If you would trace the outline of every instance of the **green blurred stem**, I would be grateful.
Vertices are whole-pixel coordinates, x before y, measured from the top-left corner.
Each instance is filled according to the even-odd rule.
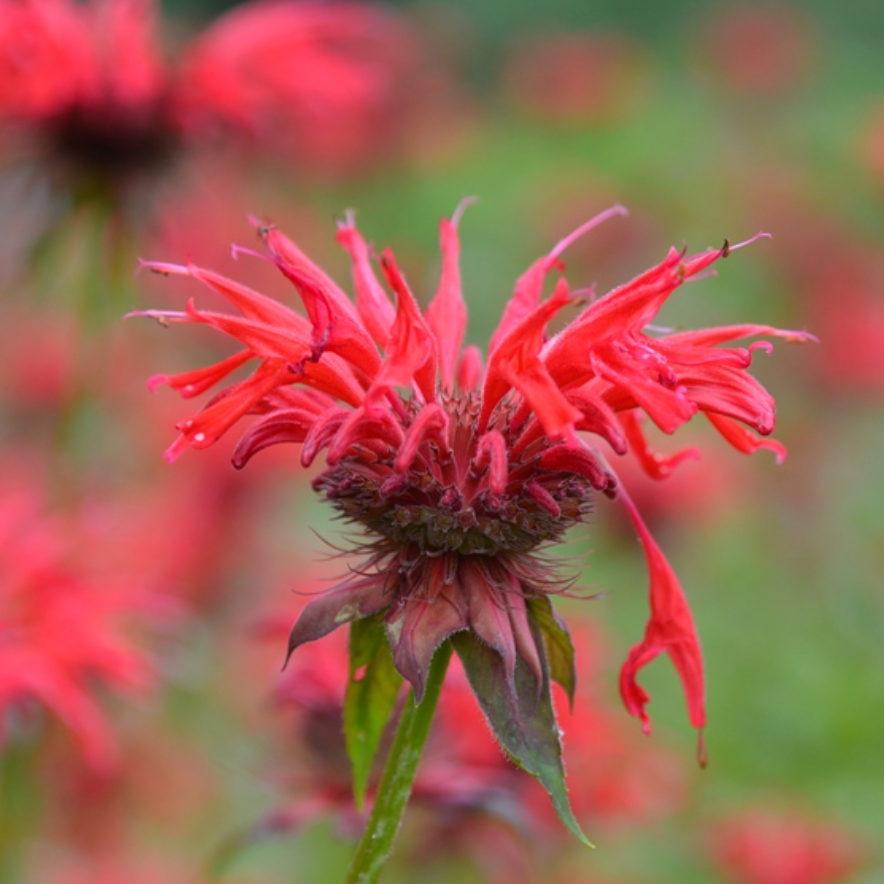
[[[346,884],[374,884],[392,850],[393,843],[401,825],[406,805],[410,795],[422,752],[441,692],[452,651],[451,641],[446,641],[438,649],[433,657],[429,668],[424,696],[419,704],[414,703],[413,692],[405,704],[366,828],[358,845],[346,879]]]

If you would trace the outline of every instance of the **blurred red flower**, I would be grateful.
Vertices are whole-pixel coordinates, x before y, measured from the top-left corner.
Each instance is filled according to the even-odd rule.
[[[645,89],[645,62],[640,47],[622,36],[610,34],[533,34],[516,42],[509,52],[504,71],[504,88],[512,104],[524,113],[543,121],[577,125],[607,123],[622,117],[637,105]]]
[[[357,2],[323,3],[312,0],[262,0],[242,6],[222,17],[182,50],[173,64],[165,59],[158,36],[154,0],[1,0],[0,5],[0,120],[17,127],[24,138],[24,155],[33,153],[35,141],[80,192],[98,186],[114,195],[141,175],[169,163],[184,145],[211,144],[218,135],[231,132],[257,148],[283,150],[294,159],[334,168],[358,162],[390,137],[413,56],[413,38],[399,19],[381,7]]]
[[[144,311],[164,323],[204,323],[241,342],[243,348],[211,367],[150,379],[151,389],[165,383],[189,398],[206,392],[252,361],[259,363],[252,375],[223,387],[201,412],[179,424],[179,436],[165,454],[172,461],[189,447],[208,448],[246,414],[259,414],[235,448],[234,465],[242,468],[258,451],[278,443],[297,443],[305,467],[325,448],[328,467],[313,484],[345,518],[366,529],[365,563],[348,578],[307,604],[291,634],[290,651],[352,621],[382,614],[397,669],[421,695],[430,658],[443,639],[465,630],[477,653],[488,647],[506,685],[517,672],[541,680],[543,644],[564,627],[551,611],[548,596],[564,586],[538,552],[584,518],[596,490],[622,499],[638,531],[650,569],[651,615],[643,641],[634,647],[622,671],[621,688],[626,707],[648,727],[647,695],[635,680],[639,669],[666,650],[682,678],[694,727],[705,726],[702,659],[690,611],[679,583],[622,486],[577,431],[598,435],[620,456],[632,451],[650,474],[663,478],[686,453],[663,459],[649,450],[639,422],[644,412],[667,434],[702,412],[731,445],[745,453],[768,447],[783,457],[782,445],[761,438],[774,429],[774,400],[747,372],[755,350],[772,346],[721,347],[734,340],[758,334],[807,341],[807,334],[748,324],[695,331],[649,334],[645,329],[674,289],[732,251],[729,244],[688,257],[674,248],[660,264],[587,306],[560,334],[548,339],[546,324],[573,299],[563,278],[544,302],[544,279],[560,262],[560,255],[575,238],[620,210],[618,206],[585,224],[530,267],[519,281],[491,343],[487,367],[475,346],[460,351],[467,318],[459,277],[458,216],[441,222],[442,272],[438,292],[422,313],[388,249],[381,261],[396,307],[373,273],[366,243],[350,217],[340,224],[338,239],[352,257],[356,304],[276,228],[259,230],[270,258],[296,287],[310,319],[236,282],[194,265],[147,264],[158,273],[190,276],[231,301],[241,315],[204,311],[189,301],[186,311]]]
[[[34,703],[54,714],[77,737],[85,762],[98,774],[112,773],[117,761],[117,747],[112,728],[96,696],[103,685],[128,693],[142,694],[154,679],[154,666],[130,633],[134,619],[165,620],[176,613],[175,606],[152,590],[147,579],[140,578],[136,565],[123,572],[101,565],[102,527],[96,535],[85,510],[74,518],[63,514],[46,515],[40,487],[22,471],[2,470],[3,496],[0,500],[0,726],[0,740],[7,741],[14,723],[30,713]]]
[[[860,871],[865,863],[865,849],[857,834],[834,822],[813,818],[799,811],[775,811],[765,807],[756,807],[722,819],[711,830],[708,846],[709,853],[726,879],[734,884],[840,884]]]
[[[702,29],[698,42],[705,68],[717,82],[734,92],[758,96],[781,94],[800,86],[812,69],[816,41],[810,22],[799,5],[747,3],[710,6],[702,19]]]

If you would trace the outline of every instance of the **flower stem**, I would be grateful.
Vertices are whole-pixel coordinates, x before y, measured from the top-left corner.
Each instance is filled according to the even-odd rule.
[[[346,884],[374,884],[392,850],[392,845],[399,830],[423,749],[442,688],[452,650],[451,641],[445,641],[434,654],[428,671],[425,692],[420,704],[415,703],[412,694],[406,702],[399,721],[394,741],[389,753],[370,817],[349,868]]]

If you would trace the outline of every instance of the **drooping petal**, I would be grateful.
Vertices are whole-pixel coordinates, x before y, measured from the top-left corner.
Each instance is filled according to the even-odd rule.
[[[254,455],[268,447],[282,443],[303,443],[317,418],[317,414],[301,409],[275,410],[252,424],[243,435],[235,448],[232,460],[235,469],[242,469]]]
[[[647,624],[643,640],[632,648],[621,670],[620,683],[621,696],[628,712],[640,719],[645,733],[650,733],[650,721],[646,708],[650,697],[637,681],[638,672],[661,653],[667,652],[678,673],[685,693],[691,725],[702,730],[705,726],[705,685],[702,655],[691,611],[682,589],[674,572],[644,523],[637,509],[621,485],[619,495],[637,532],[647,560],[650,580],[650,601],[651,615]]]
[[[551,448],[542,454],[539,461],[539,465],[542,469],[557,472],[576,474],[585,477],[597,490],[610,491],[615,487],[616,483],[614,477],[606,472],[598,458],[591,452],[585,448],[574,448],[560,445]]]
[[[339,406],[335,406],[328,409],[319,416],[313,424],[305,438],[301,454],[301,462],[304,467],[309,467],[315,458],[321,450],[331,444],[343,423],[350,417],[351,412]]]
[[[708,419],[724,438],[737,450],[746,454],[751,454],[760,449],[765,449],[774,452],[778,464],[783,462],[787,455],[786,447],[777,440],[769,439],[760,439],[732,419],[718,414],[707,412],[706,415]]]
[[[645,473],[652,478],[659,480],[668,477],[678,465],[688,459],[697,459],[701,456],[699,449],[695,447],[689,447],[671,455],[665,456],[652,451],[642,430],[640,415],[634,411],[625,411],[620,413],[620,420],[624,428],[631,449]]]
[[[327,460],[329,464],[334,465],[345,455],[350,447],[364,440],[369,440],[386,444],[393,451],[398,450],[404,441],[404,434],[399,423],[388,409],[376,408],[371,410],[359,409],[351,413],[341,425],[328,451]]]
[[[475,456],[474,461],[476,467],[488,469],[488,480],[492,492],[497,495],[503,494],[506,488],[508,474],[506,441],[500,432],[493,430],[487,432],[480,437]]]

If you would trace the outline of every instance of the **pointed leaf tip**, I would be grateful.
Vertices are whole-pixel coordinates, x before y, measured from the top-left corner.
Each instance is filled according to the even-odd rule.
[[[562,823],[585,847],[595,847],[584,834],[570,806],[561,754],[562,750],[550,692],[549,672],[545,655],[541,654],[542,681],[538,703],[535,678],[529,666],[519,655],[516,659],[514,679],[509,677],[502,656],[471,632],[462,632],[453,636],[451,641],[464,667],[470,684],[495,736],[508,756],[524,770],[539,780],[546,790]],[[531,622],[531,629],[535,642],[542,648],[542,639],[537,625]]]

